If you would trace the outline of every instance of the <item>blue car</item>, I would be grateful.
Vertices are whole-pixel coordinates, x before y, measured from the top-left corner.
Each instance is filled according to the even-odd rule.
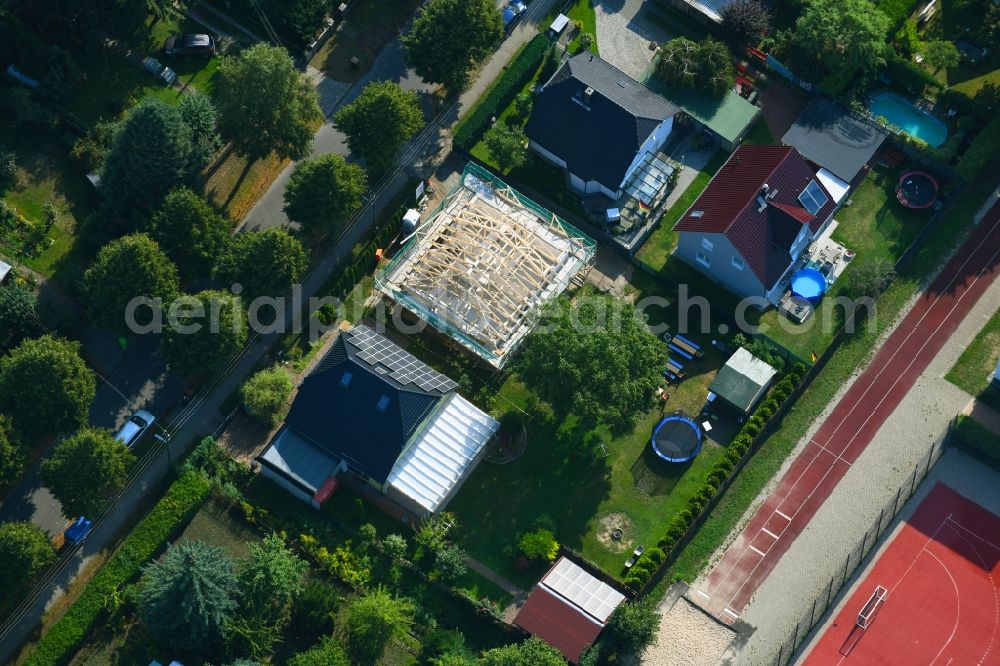
[[[78,545],[83,543],[89,536],[92,529],[92,521],[84,517],[78,517],[64,532],[65,543],[68,545]]]
[[[502,15],[505,31],[508,35],[510,33],[527,10],[525,3],[521,0],[512,0],[502,9]]]

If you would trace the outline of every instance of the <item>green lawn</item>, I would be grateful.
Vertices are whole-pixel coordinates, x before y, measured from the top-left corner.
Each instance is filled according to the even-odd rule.
[[[361,0],[350,5],[342,28],[329,39],[310,61],[311,66],[324,72],[332,79],[344,82],[355,82],[366,73],[384,46],[394,38],[415,12],[422,0],[396,0],[392,2],[377,0]],[[351,57],[357,57],[360,61],[357,68],[350,63]]]
[[[976,396],[994,408],[1000,410],[1000,392],[991,380],[1000,358],[1000,310],[998,310],[986,324],[973,341],[965,350],[945,378],[971,395]]]
[[[925,278],[937,267],[950,250],[959,243],[970,228],[973,215],[993,189],[992,179],[983,178],[962,192],[961,198],[948,212],[944,220],[927,237],[919,250],[900,273],[900,278],[878,299],[878,317],[871,323],[867,322],[838,350],[825,368],[782,421],[781,428],[773,434],[737,477],[713,512],[668,571],[654,596],[661,597],[674,580],[693,581],[709,563],[709,559],[734,528],[751,503],[775,475],[800,439],[854,372],[864,364],[879,337],[902,311]],[[995,160],[994,167],[1000,166]]]
[[[831,238],[857,253],[856,262],[877,258],[894,262],[899,259],[930,219],[932,212],[906,209],[896,199],[895,190],[900,174],[900,170],[876,167],[854,192],[850,192],[851,206],[843,208],[834,215],[838,225]],[[844,273],[834,284],[814,315],[802,324],[796,324],[773,309],[760,315],[758,324],[762,332],[805,360],[813,352],[820,356],[828,346],[844,320],[844,308],[834,306],[836,297],[845,294],[852,266],[848,266]]]
[[[728,157],[726,153],[718,150],[709,161],[704,169],[696,175],[683,193],[665,213],[658,227],[649,237],[636,254],[637,258],[658,271],[667,264],[676,246],[678,237],[673,227],[683,214],[706,188],[714,175],[725,162]],[[764,125],[760,121],[757,126]]]
[[[988,48],[992,46],[977,36],[979,29],[983,22],[987,5],[973,0],[941,0],[936,7],[937,11],[921,32],[921,38],[927,40],[940,39],[955,40],[964,39]],[[949,86],[972,97],[986,84],[1000,85],[1000,52],[991,47],[988,56],[974,66],[963,60],[957,66],[948,68],[935,73],[929,66],[925,68],[930,71],[944,84]]]

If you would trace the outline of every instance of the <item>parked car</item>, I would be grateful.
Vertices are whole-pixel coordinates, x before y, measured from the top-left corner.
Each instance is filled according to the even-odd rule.
[[[508,35],[510,33],[527,10],[525,3],[521,0],[512,0],[502,9],[502,15],[505,31]]]
[[[126,447],[131,449],[141,438],[144,433],[152,426],[155,421],[155,417],[147,411],[143,410],[139,410],[129,417],[115,436],[115,440],[123,443]]]
[[[165,43],[164,50],[165,55],[169,56],[190,55],[214,55],[216,52],[216,43],[212,36],[205,34],[188,34],[175,35],[168,38]]]
[[[82,544],[89,536],[92,530],[92,521],[84,517],[78,517],[63,533],[65,545],[75,545]]]

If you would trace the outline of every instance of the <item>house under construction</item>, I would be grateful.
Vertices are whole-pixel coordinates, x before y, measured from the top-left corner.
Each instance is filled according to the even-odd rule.
[[[582,269],[590,265],[595,253],[595,242],[577,229],[509,187],[487,171],[471,163],[464,169],[460,182],[416,230],[392,261],[376,275],[376,289],[500,369],[534,326],[536,312],[559,295]]]

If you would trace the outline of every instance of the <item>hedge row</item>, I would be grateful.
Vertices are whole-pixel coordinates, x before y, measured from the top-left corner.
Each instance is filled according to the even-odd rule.
[[[979,133],[959,159],[956,168],[959,177],[968,182],[974,179],[986,166],[997,153],[997,147],[1000,142],[1000,114],[993,117]]]
[[[490,126],[491,119],[498,116],[522,89],[535,73],[550,44],[548,39],[542,34],[538,34],[517,54],[494,84],[455,129],[453,135],[453,143],[464,150],[470,150]]]
[[[767,399],[759,406],[727,448],[726,455],[716,461],[701,488],[674,517],[665,533],[653,548],[646,551],[632,567],[624,579],[627,585],[637,591],[641,590],[657,571],[666,564],[668,555],[687,532],[697,517],[716,494],[725,480],[736,471],[743,457],[750,449],[758,435],[792,393],[805,375],[806,369],[802,363],[798,363],[772,388]]]
[[[928,86],[940,90],[941,85],[931,72],[906,58],[893,54],[886,62],[886,73],[890,79],[908,91],[918,93]]]
[[[876,4],[877,8],[885,14],[890,20],[890,33],[895,32],[907,19],[911,13],[915,4],[914,0],[879,0]]]
[[[126,539],[108,562],[87,585],[83,592],[61,619],[44,634],[25,663],[25,666],[57,666],[68,663],[104,611],[104,601],[110,593],[138,576],[142,568],[201,506],[208,496],[211,484],[204,476],[195,472],[188,472],[172,484],[164,496]]]
[[[342,300],[366,274],[371,273],[375,265],[375,251],[379,248],[385,248],[388,244],[399,231],[403,216],[410,207],[408,203],[400,207],[384,220],[380,220],[373,238],[363,246],[345,266],[341,269],[336,277],[331,279],[330,295]]]
[[[959,416],[955,427],[953,431],[951,443],[958,448],[1000,472],[1000,437],[978,422],[967,416]]]

